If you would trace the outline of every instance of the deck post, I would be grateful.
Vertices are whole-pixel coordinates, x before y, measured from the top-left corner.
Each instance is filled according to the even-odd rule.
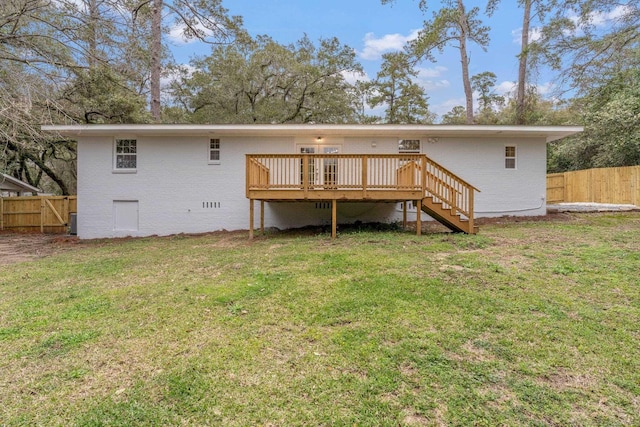
[[[404,201],[403,204],[403,229],[406,229],[407,227],[407,217],[408,201]]]
[[[420,172],[421,181],[420,183],[421,187],[422,197],[426,197],[427,185],[427,157],[428,156],[424,155],[421,158],[421,174]]]
[[[264,235],[264,200],[260,200],[260,231],[261,235]]]
[[[250,163],[249,154],[245,155],[245,185],[246,196],[249,197],[249,191],[251,184]]]
[[[249,238],[252,239],[254,238],[254,199],[250,199],[249,216],[250,217],[249,222],[250,222],[249,227]]]
[[[422,208],[422,202],[423,201],[420,200],[416,201],[417,214],[416,219],[416,230],[417,236],[421,236],[422,226],[421,218]]]
[[[332,239],[336,238],[337,234],[337,200],[333,198],[332,203]]]
[[[474,227],[475,229],[474,220],[474,189],[470,187],[469,192],[469,197],[468,204],[469,202],[468,210],[469,214],[468,218],[469,234],[475,234]]]

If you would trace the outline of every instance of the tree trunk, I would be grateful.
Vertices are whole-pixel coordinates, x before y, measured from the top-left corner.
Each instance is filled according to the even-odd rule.
[[[88,35],[88,51],[87,62],[89,69],[95,68],[96,62],[96,58],[98,58],[98,51],[97,53],[98,45],[97,28],[99,24],[98,21],[100,19],[98,5],[96,0],[89,0],[88,4],[89,14]]]
[[[469,32],[469,30],[465,8],[462,0],[457,0],[458,8],[460,33],[459,38],[463,83],[466,101],[466,120],[467,124],[474,124],[473,97],[473,92],[471,86],[469,74],[469,60],[467,52],[466,43]]]
[[[527,66],[528,53],[529,35],[530,20],[532,0],[524,0],[524,13],[522,33],[521,44],[521,51],[519,59],[518,82],[516,101],[516,124],[521,125],[526,124],[526,88]]]
[[[161,90],[160,86],[161,70],[162,46],[162,18],[163,0],[153,0],[152,22],[151,73],[150,83],[151,97],[150,111],[155,122],[161,122],[161,103],[160,98]]]

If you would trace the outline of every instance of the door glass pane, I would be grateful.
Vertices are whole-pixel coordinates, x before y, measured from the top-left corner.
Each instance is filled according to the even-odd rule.
[[[335,188],[338,180],[338,159],[324,158],[310,158],[308,166],[308,180],[310,188],[317,186],[323,186],[326,188]],[[299,154],[339,154],[340,150],[340,146],[328,146],[311,145],[307,146],[298,146]],[[300,184],[303,185],[304,171],[304,157],[300,162]]]
[[[309,185],[313,185],[315,181],[315,166],[314,161],[310,158],[308,166],[308,179]],[[316,146],[301,146],[300,149],[300,154],[316,154]],[[304,182],[304,163],[305,159],[303,157],[300,161],[300,184],[302,185]]]
[[[334,158],[328,158],[324,159],[323,172],[324,170],[323,182],[325,187],[335,187],[337,183],[338,164],[338,160]],[[323,148],[323,154],[338,154],[339,152],[338,147],[332,147],[328,146]]]

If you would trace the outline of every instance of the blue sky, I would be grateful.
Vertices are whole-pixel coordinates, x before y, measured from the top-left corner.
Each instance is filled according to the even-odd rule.
[[[430,18],[431,13],[424,15],[418,8],[418,0],[398,0],[392,5],[382,5],[379,0],[325,0],[321,1],[297,0],[230,0],[222,2],[232,15],[243,16],[245,27],[252,36],[266,34],[282,44],[295,42],[306,34],[314,41],[323,38],[335,37],[355,50],[368,78],[374,78],[380,67],[380,54],[401,49],[405,41],[421,27],[425,19]],[[491,27],[491,42],[487,52],[472,44],[470,48],[470,75],[492,70],[497,76],[497,92],[505,93],[512,89],[517,76],[519,41],[522,13],[515,0],[504,0],[495,14],[490,19],[483,14],[486,1],[466,0],[467,7],[480,6],[485,24]],[[436,55],[437,63],[426,62],[419,63],[420,71],[419,82],[425,89],[430,98],[431,110],[441,116],[456,105],[464,105],[464,94],[461,81],[461,69],[458,49],[450,47],[441,55]],[[186,44],[176,40],[174,44],[174,57],[180,63],[187,63],[192,56],[209,54],[210,47],[196,42]],[[541,72],[533,81],[544,95],[552,88],[552,79],[548,73]],[[431,10],[438,10],[439,1],[429,1]]]

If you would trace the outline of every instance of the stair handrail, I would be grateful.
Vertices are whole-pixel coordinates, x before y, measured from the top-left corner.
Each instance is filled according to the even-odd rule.
[[[478,192],[482,192],[480,190],[456,174],[452,172],[448,169],[427,156],[425,156],[427,162],[435,166],[440,169],[448,175],[450,175],[458,181],[468,187],[473,189]]]
[[[443,207],[451,209],[452,213],[459,213],[467,217],[471,223],[473,223],[474,191],[480,192],[480,190],[443,166],[426,156],[425,157],[425,177],[424,182],[425,188],[425,195],[433,197],[437,201],[443,202]],[[460,200],[457,199],[460,194]],[[446,192],[441,190],[446,189]],[[436,175],[438,172],[440,176]],[[431,185],[435,183],[438,185]]]

